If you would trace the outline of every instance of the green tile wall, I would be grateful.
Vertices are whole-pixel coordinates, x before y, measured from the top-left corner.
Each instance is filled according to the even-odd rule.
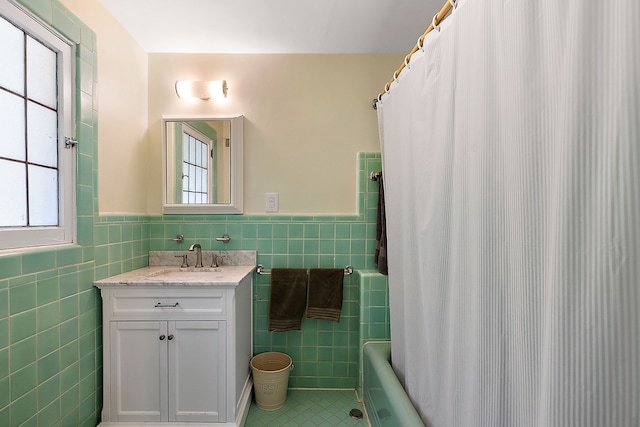
[[[99,370],[100,322],[99,295],[93,287],[94,273],[93,248],[74,245],[53,249],[28,251],[0,256],[0,426],[29,425],[38,425],[39,418],[44,417],[46,426],[52,420],[68,425],[92,425],[101,401],[95,389],[101,383]],[[86,382],[94,385],[82,398],[70,401],[67,394]],[[84,343],[82,353],[79,346],[80,341]],[[87,414],[86,418],[81,419],[81,414]]]
[[[368,341],[377,340],[390,340],[390,320],[388,283],[387,276],[382,275],[375,271],[359,271],[360,289],[359,301],[360,329],[360,346]]]
[[[364,270],[358,272],[359,287],[360,292],[358,300],[360,322],[359,327],[359,372],[357,380],[357,391],[359,396],[362,396],[361,392],[362,378],[362,353],[363,345],[369,341],[390,340],[390,319],[389,296],[388,281],[387,277],[373,270]]]
[[[94,226],[94,240],[95,276],[98,280],[149,265],[148,264],[149,240],[149,216],[137,216],[111,215],[97,217]]]
[[[78,129],[77,180],[78,244],[49,249],[35,249],[0,255],[0,426],[96,426],[101,405],[101,331],[100,298],[93,285],[94,278],[93,243],[94,198],[95,140],[94,134],[96,112],[93,108],[96,57],[94,33],[56,0],[18,0],[26,7],[77,45],[77,125]]]

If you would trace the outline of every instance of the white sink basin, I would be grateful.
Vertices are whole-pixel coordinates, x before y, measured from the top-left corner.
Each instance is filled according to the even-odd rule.
[[[237,269],[235,266],[224,266],[220,267],[204,267],[200,268],[190,267],[184,268],[170,267],[151,272],[147,275],[146,280],[152,282],[161,282],[174,283],[178,282],[189,283],[216,283],[232,281]]]

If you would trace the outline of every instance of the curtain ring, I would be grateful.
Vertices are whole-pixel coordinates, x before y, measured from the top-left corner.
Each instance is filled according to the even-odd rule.
[[[399,75],[398,70],[396,70],[393,75],[393,79],[397,84],[398,80]]]
[[[408,54],[405,58],[404,63],[404,64],[408,69],[412,68],[410,66],[410,56],[412,56]]]
[[[416,44],[419,49],[423,52],[424,52],[424,40],[423,35],[421,35],[418,40]]]
[[[433,18],[432,21],[432,26],[434,30],[440,31],[440,29],[439,25],[436,25],[436,23],[437,13],[436,13]]]
[[[457,5],[458,1],[456,0],[449,0],[449,2],[453,9],[454,11],[457,7]]]

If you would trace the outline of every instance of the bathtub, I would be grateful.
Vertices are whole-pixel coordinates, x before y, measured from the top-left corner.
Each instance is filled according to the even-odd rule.
[[[371,427],[424,427],[424,424],[401,385],[390,364],[391,343],[387,341],[372,341],[364,344],[363,349],[363,405],[370,423]]]

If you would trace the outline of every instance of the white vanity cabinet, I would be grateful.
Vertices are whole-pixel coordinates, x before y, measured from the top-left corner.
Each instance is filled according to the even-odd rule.
[[[252,274],[248,273],[236,282],[227,281],[222,284],[190,284],[188,280],[178,283],[152,283],[139,271],[133,273],[134,278],[126,274],[96,282],[101,291],[103,302],[103,406],[101,426],[189,426],[200,425],[223,426],[241,426],[248,412],[252,384],[249,364],[252,353]],[[247,267],[246,272],[253,272],[253,267]]]
[[[122,421],[180,421],[221,422],[226,421],[225,406],[226,326],[224,321],[188,321],[118,321],[110,322],[111,400],[110,419]]]

